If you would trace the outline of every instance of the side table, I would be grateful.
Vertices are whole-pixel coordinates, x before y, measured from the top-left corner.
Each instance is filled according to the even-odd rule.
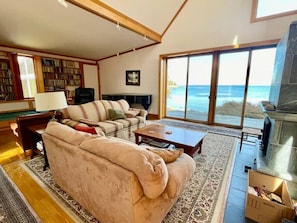
[[[47,160],[46,150],[42,139],[42,135],[44,132],[47,124],[45,123],[43,124],[33,125],[28,127],[29,130],[31,134],[32,139],[31,142],[32,155],[31,158],[33,158],[35,154],[36,155],[41,155],[44,157],[45,163],[43,170],[46,170],[47,167],[49,167],[48,158]],[[37,147],[37,143],[38,143],[42,141],[43,151],[39,150]]]

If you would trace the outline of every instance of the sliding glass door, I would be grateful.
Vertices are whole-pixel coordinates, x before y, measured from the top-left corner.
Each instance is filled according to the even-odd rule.
[[[172,59],[168,60],[168,72],[167,87],[166,116],[184,119],[204,121],[208,121],[210,85],[212,66],[212,55],[203,55],[201,56],[184,57]]]
[[[180,58],[175,58],[168,60],[167,69],[167,89],[166,112],[166,117],[182,118],[182,120],[185,116],[186,98],[187,75],[188,65],[188,58],[186,57],[178,57]]]
[[[229,53],[224,53],[220,54],[219,59],[218,73],[217,94],[216,98],[215,115],[214,122],[216,123],[240,126],[241,122],[241,118],[243,111],[243,106],[245,91],[247,70],[249,55],[249,51],[245,51],[241,52]]]
[[[192,121],[204,122],[208,124],[216,124],[228,126],[236,126],[261,127],[263,123],[263,116],[259,106],[259,101],[269,100],[270,85],[273,72],[275,52],[276,47],[251,48],[239,50],[237,49],[228,51],[216,52],[207,54],[191,55],[167,59],[167,76],[166,117],[175,118]]]
[[[191,120],[208,121],[209,105],[209,101],[211,81],[212,65],[212,55],[204,55],[200,56],[191,56],[189,59],[188,87],[187,93],[186,114],[185,118]]]
[[[262,101],[269,101],[269,97],[272,77],[274,65],[276,48],[272,48],[262,49],[253,50],[251,56],[252,54],[251,61],[251,66],[249,74],[249,79],[247,96],[245,109],[244,116],[244,121],[243,125],[247,127],[251,127],[262,128],[264,121],[264,116],[262,110],[260,109],[259,102]]]

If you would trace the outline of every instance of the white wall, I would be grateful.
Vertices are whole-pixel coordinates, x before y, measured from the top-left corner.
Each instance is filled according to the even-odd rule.
[[[170,28],[164,36],[161,44],[101,61],[99,62],[100,70],[101,90],[102,94],[113,93],[149,93],[153,95],[153,102],[149,110],[150,114],[158,114],[158,91],[159,69],[159,55],[162,54],[186,51],[204,49],[231,45],[235,35],[238,35],[239,44],[279,39],[283,36],[288,29],[290,23],[297,20],[297,15],[290,16],[254,23],[250,23],[250,19],[252,4],[252,0],[221,0],[217,1],[201,0],[193,0],[188,2]],[[137,70],[141,70],[141,86],[125,86],[125,70]]]
[[[97,65],[83,64],[84,79],[85,87],[90,88],[94,88],[95,94],[95,100],[98,100],[99,98],[99,89],[98,76]]]

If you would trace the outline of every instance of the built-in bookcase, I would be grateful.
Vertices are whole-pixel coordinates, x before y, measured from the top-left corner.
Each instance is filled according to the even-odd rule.
[[[72,88],[81,87],[82,81],[82,74],[79,63],[80,62],[65,60],[49,58],[42,58],[42,67],[44,83],[45,91],[52,91],[67,90],[68,87]]]
[[[14,89],[13,76],[11,71],[10,66],[9,60],[1,59],[0,62],[0,101],[14,100],[15,98]]]
[[[79,62],[69,61],[63,60],[63,70],[65,75],[66,85],[71,86],[81,86],[81,71],[79,66]]]

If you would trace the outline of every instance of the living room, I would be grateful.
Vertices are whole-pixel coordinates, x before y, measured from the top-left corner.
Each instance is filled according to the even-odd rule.
[[[77,61],[83,64],[84,87],[91,87],[95,89],[95,98],[99,99],[102,94],[127,93],[142,94],[152,94],[152,103],[148,109],[149,117],[156,118],[161,118],[165,116],[164,99],[164,80],[161,75],[162,61],[160,55],[167,58],[172,56],[211,52],[218,50],[230,50],[236,47],[241,48],[256,46],[265,46],[278,43],[285,33],[292,22],[297,20],[296,13],[280,17],[251,22],[251,16],[253,5],[256,1],[241,1],[229,0],[212,3],[208,1],[180,1],[161,3],[155,2],[154,6],[159,6],[158,10],[143,13],[145,6],[134,7],[135,2],[123,5],[109,1],[103,1],[107,4],[122,12],[131,12],[131,18],[133,12],[137,12],[134,18],[138,21],[137,16],[148,13],[147,18],[152,24],[143,19],[143,23],[161,35],[163,41],[151,40],[148,34],[148,40],[141,36],[142,41],[148,41],[145,47],[137,47],[129,45],[130,48],[120,48],[101,57],[81,55],[79,49],[67,53],[60,51],[55,52],[51,49],[40,47],[33,50],[32,44],[15,46],[13,39],[7,44],[1,43],[0,52],[18,53],[36,57],[46,57]],[[140,71],[140,85],[126,85],[126,73],[130,70]],[[18,105],[5,102],[1,104],[1,109],[8,111],[18,111]],[[170,12],[166,11],[167,20],[162,22],[161,16],[166,4],[173,5]],[[120,31],[115,27],[119,24],[114,22],[113,27],[119,37],[125,27],[119,23]],[[67,1],[70,9],[76,1]],[[237,35],[238,46],[232,42]],[[68,10],[59,5],[60,10]],[[93,35],[91,27],[88,35]],[[34,106],[28,102],[27,107]],[[119,43],[110,43],[115,46]]]
[[[99,98],[101,94],[122,93],[150,93],[153,97],[152,103],[149,109],[149,114],[158,115],[162,116],[164,112],[159,103],[159,85],[155,80],[161,80],[159,68],[160,64],[159,55],[175,55],[200,53],[205,52],[211,52],[219,49],[224,50],[234,48],[233,43],[234,37],[238,35],[238,41],[239,47],[257,46],[266,45],[277,44],[286,32],[291,22],[297,19],[295,14],[251,23],[252,1],[245,2],[231,1],[221,2],[214,5],[210,3],[200,3],[177,1],[175,7],[176,18],[171,16],[172,24],[168,24],[170,20],[167,17],[167,23],[163,22],[163,30],[159,27],[159,33],[163,33],[162,42],[152,46],[137,50],[133,47],[127,51],[119,50],[109,54],[96,58],[83,59],[75,58],[71,59],[79,60],[83,63],[85,67],[83,71],[85,79],[85,87],[95,87],[95,98]],[[125,74],[126,70],[141,70],[141,75],[140,86],[132,86],[126,85]],[[49,51],[43,50],[32,52],[24,46],[17,49],[7,49],[8,46],[2,46],[2,50],[9,50],[16,53],[25,53],[33,56],[40,55],[44,52],[49,56]],[[100,79],[97,78],[96,59],[98,60]],[[195,20],[195,27],[189,25],[185,26],[184,24],[192,24]],[[58,53],[68,57],[72,55]],[[178,13],[178,5],[181,9]],[[51,57],[55,58],[54,53]],[[121,30],[117,33],[120,35]],[[153,24],[159,23],[155,21]],[[79,51],[75,55],[79,55]],[[57,58],[61,58],[60,54]],[[184,38],[184,41],[179,41]],[[81,58],[88,58],[84,56]]]

